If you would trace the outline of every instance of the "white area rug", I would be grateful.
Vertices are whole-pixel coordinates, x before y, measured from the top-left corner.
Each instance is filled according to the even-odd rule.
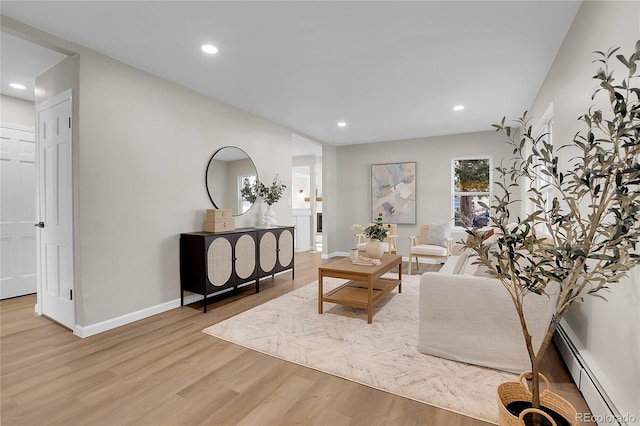
[[[205,329],[205,333],[254,350],[385,391],[472,417],[497,424],[496,388],[503,381],[514,381],[518,377],[512,374],[443,359],[417,352],[419,276],[403,276],[403,293],[392,292],[374,309],[373,324],[367,324],[366,310],[325,303],[323,315],[317,314],[317,283],[313,283]],[[324,292],[341,284],[345,281],[326,277],[324,284]]]

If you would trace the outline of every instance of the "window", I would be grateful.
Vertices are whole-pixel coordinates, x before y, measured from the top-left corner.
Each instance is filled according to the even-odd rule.
[[[551,184],[551,177],[540,172],[540,170],[545,166],[538,158],[534,164],[534,168],[536,175],[532,186],[541,194],[544,204],[540,207],[544,208],[544,212],[549,212],[552,207],[554,195],[554,190]],[[553,130],[552,119],[543,122],[544,124],[540,131],[540,134],[545,142],[553,145]],[[545,223],[538,223],[536,226],[536,231],[541,232],[548,232]],[[531,201],[527,201],[528,213],[533,213],[537,208]]]
[[[453,183],[452,200],[455,222],[455,226],[460,226],[481,227],[490,224],[489,214],[489,210],[481,206],[480,202],[488,206],[491,200],[491,190],[492,186],[491,177],[491,158],[475,158],[466,158],[454,159],[452,163]]]
[[[253,204],[256,198],[255,191],[257,180],[257,175],[238,175],[238,191],[241,195],[239,198],[239,214],[242,214],[248,211]],[[246,199],[242,189],[246,187],[252,192],[246,196],[250,199]]]
[[[553,197],[553,187],[550,185],[551,181],[550,177],[539,172],[535,180],[535,186],[537,190],[541,193],[545,202],[544,209],[545,207],[545,211],[551,210]],[[551,119],[546,122],[541,131],[542,134],[545,141],[553,146],[552,120]],[[541,164],[539,160],[537,164]]]

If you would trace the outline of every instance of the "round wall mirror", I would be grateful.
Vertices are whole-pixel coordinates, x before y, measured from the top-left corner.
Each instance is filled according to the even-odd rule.
[[[255,185],[258,178],[256,169],[252,160],[244,151],[237,147],[227,146],[216,151],[209,161],[206,171],[205,183],[209,197],[215,208],[222,209],[231,209],[234,216],[240,215],[248,211],[255,201]]]

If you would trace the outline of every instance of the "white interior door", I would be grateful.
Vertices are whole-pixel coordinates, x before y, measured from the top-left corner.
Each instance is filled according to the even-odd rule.
[[[75,325],[75,308],[73,299],[74,277],[72,170],[71,93],[70,90],[48,100],[37,106],[38,146],[37,168],[38,172],[38,205],[40,225],[39,236],[39,297],[40,309],[43,314],[65,326],[73,329]]]
[[[33,226],[36,222],[36,208],[35,131],[31,128],[4,123],[0,127],[0,293],[2,299],[36,293],[36,274],[37,270],[36,253],[36,230]]]

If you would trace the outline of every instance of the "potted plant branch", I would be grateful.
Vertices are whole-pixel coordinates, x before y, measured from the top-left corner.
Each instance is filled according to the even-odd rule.
[[[560,170],[560,162],[553,145],[544,134],[535,136],[526,113],[518,120],[520,130],[505,125],[505,119],[494,128],[506,135],[513,148],[514,158],[496,169],[500,176],[498,185],[504,190],[504,195],[495,197],[491,206],[493,227],[497,230],[493,238],[484,239],[479,230],[467,229],[470,236],[465,245],[478,254],[479,262],[488,268],[491,275],[500,280],[510,295],[518,315],[531,365],[531,402],[534,408],[541,409],[539,374],[542,360],[561,319],[571,307],[589,295],[603,298],[602,293],[625,277],[629,271],[640,263],[640,256],[635,252],[640,238],[640,95],[637,64],[640,60],[640,40],[629,58],[617,53],[619,49],[611,49],[607,52],[595,52],[600,67],[594,77],[601,86],[593,93],[592,100],[603,102],[608,106],[602,110],[592,106],[579,120],[586,126],[586,131],[577,133],[571,142],[559,148],[568,151],[569,165],[565,171]],[[527,297],[550,297],[546,290],[554,286],[559,292],[549,301],[554,304],[554,314],[540,346],[534,347],[524,314]],[[523,185],[533,208],[533,212],[522,218],[513,218],[509,209],[519,202],[513,194]],[[619,81],[614,78],[612,67],[617,60],[627,74]],[[547,202],[546,189],[552,189],[553,198]],[[535,182],[543,182],[542,188],[536,188]],[[534,415],[534,423],[542,418]]]
[[[270,206],[277,202],[282,196],[286,187],[286,185],[278,181],[278,175],[276,174],[270,186],[266,186],[264,183],[260,182],[258,184],[257,191],[257,195],[263,198],[266,204]]]
[[[276,174],[270,186],[266,186],[263,182],[258,182],[256,195],[261,197],[267,205],[267,211],[265,212],[263,220],[266,226],[274,226],[276,223],[276,217],[275,212],[273,209],[273,204],[280,200],[286,188],[286,185],[278,181],[278,175]]]

